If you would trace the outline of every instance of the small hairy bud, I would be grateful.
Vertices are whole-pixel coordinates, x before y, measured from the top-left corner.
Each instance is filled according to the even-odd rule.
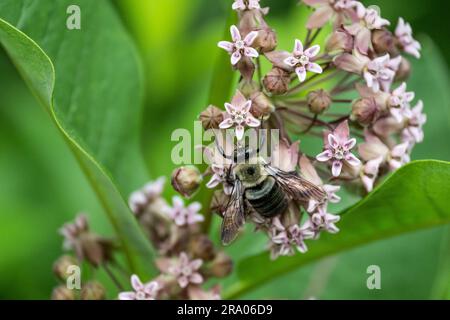
[[[211,129],[215,129],[219,128],[219,124],[223,121],[223,111],[213,105],[209,105],[199,116],[199,120],[201,121],[202,125],[205,130]]]
[[[328,39],[326,43],[325,50],[329,53],[337,53],[346,52],[351,53],[353,49],[354,45],[354,39],[352,35],[348,33],[345,29],[341,28],[335,30]]]
[[[65,281],[70,274],[67,273],[68,268],[73,265],[77,265],[78,264],[76,259],[72,256],[68,255],[64,255],[57,259],[53,265],[53,271],[54,273],[60,280]]]
[[[264,118],[271,114],[275,109],[274,105],[271,101],[264,93],[260,92],[255,92],[249,97],[252,101],[252,114],[257,118]]]
[[[223,252],[221,250],[216,256],[212,262],[209,271],[214,277],[221,278],[228,276],[232,271],[233,267],[233,263],[230,257]]]
[[[405,81],[409,78],[411,71],[411,66],[410,62],[406,59],[402,57],[402,59],[398,69],[396,73],[395,80],[396,81]]]
[[[280,95],[286,93],[288,89],[290,81],[290,74],[286,71],[277,67],[275,67],[264,77],[263,82],[264,86],[267,90],[273,94]]]
[[[328,109],[332,102],[331,98],[329,94],[329,93],[322,89],[312,91],[308,94],[307,98],[308,106],[311,112],[315,114],[319,114],[323,112]]]
[[[375,52],[381,55],[384,54],[388,53],[392,56],[398,54],[398,52],[395,45],[395,38],[393,34],[388,30],[384,29],[379,29],[381,30],[374,30],[372,33],[372,42]]]
[[[214,246],[212,242],[207,236],[203,234],[199,234],[192,239],[191,240],[189,244],[189,251],[195,258],[199,258],[205,261],[208,261],[213,259],[215,254]]]
[[[255,41],[254,46],[261,49],[261,52],[268,52],[274,50],[277,46],[278,42],[277,40],[277,36],[274,30],[268,27],[266,27],[258,31],[258,36]]]
[[[81,300],[104,300],[106,297],[106,291],[103,285],[97,281],[89,281],[82,287],[80,295]]]
[[[352,106],[351,120],[356,121],[362,125],[366,126],[374,122],[378,118],[379,114],[379,108],[374,98],[363,98],[355,101]]]
[[[193,166],[183,166],[174,170],[172,174],[171,183],[174,189],[182,195],[186,197],[192,196],[198,188],[202,180],[202,176],[200,172],[197,167]]]
[[[68,289],[65,285],[61,285],[59,286],[54,288],[52,292],[51,299],[54,300],[74,300],[76,299],[74,290],[72,290]]]

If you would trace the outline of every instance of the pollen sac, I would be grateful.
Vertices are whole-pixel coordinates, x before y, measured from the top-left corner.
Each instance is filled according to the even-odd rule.
[[[257,118],[265,118],[271,114],[275,109],[274,105],[271,101],[264,93],[260,92],[254,92],[250,97],[252,101],[252,114]]]
[[[359,123],[364,126],[369,125],[377,119],[379,115],[379,108],[374,98],[363,98],[357,100],[353,103],[352,108],[351,119]]]
[[[388,53],[392,56],[394,56],[398,55],[398,50],[396,49],[395,42],[395,38],[391,32],[385,29],[380,29],[382,30],[374,30],[372,34],[372,42],[375,52],[381,55]]]

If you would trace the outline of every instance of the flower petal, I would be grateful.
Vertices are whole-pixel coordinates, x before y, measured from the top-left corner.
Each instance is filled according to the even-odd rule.
[[[247,46],[251,46],[256,38],[257,38],[258,34],[258,32],[256,31],[250,31],[252,32],[248,33],[244,39],[244,42]]]
[[[249,57],[253,57],[255,58],[259,56],[259,54],[257,50],[251,47],[245,47],[244,52],[245,56]]]
[[[323,162],[329,161],[332,157],[332,152],[329,150],[325,150],[325,151],[317,155],[316,158],[318,161]]]
[[[131,277],[131,282],[133,289],[137,290],[135,291],[143,290],[144,288],[144,286],[137,275],[133,274]]]
[[[136,293],[134,292],[123,292],[119,293],[118,299],[121,300],[135,300],[136,298]]]
[[[350,139],[344,143],[343,147],[347,150],[349,150],[353,148],[356,144],[356,142],[357,142],[355,138],[351,138],[353,139]]]
[[[308,63],[308,65],[306,67],[307,70],[314,73],[321,74],[323,71],[320,65],[316,63]]]
[[[240,52],[239,51],[235,51],[231,56],[231,63],[232,65],[236,65],[240,60],[242,56]]]
[[[341,161],[335,160],[332,164],[332,174],[334,177],[338,177],[340,175],[342,168],[343,165]]]
[[[345,157],[346,162],[352,166],[358,166],[361,162],[358,158],[351,153],[348,153]]]
[[[230,128],[233,124],[234,123],[232,119],[231,118],[227,118],[225,119],[219,124],[219,128],[224,129]]]
[[[235,131],[237,139],[238,140],[242,140],[242,139],[244,135],[244,131],[245,131],[243,126],[242,125],[238,125],[237,127],[236,125]]]
[[[234,44],[228,41],[221,41],[218,43],[218,47],[219,47],[225,50],[230,53],[233,51],[234,45]]]
[[[299,56],[303,54],[303,45],[301,41],[297,39],[296,38],[294,46],[293,53],[295,56]]]
[[[320,47],[319,45],[315,45],[311,47],[304,51],[304,54],[310,58],[314,57],[315,56],[319,53],[320,49]]]
[[[230,28],[230,31],[233,42],[237,42],[237,41],[241,40],[241,36],[238,28],[234,25],[233,24]]]
[[[300,82],[304,82],[306,78],[306,69],[303,67],[299,67],[295,69],[295,71],[298,76]]]

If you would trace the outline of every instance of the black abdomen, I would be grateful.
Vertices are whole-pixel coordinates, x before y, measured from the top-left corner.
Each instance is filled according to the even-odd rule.
[[[279,214],[284,212],[288,208],[288,203],[285,195],[283,191],[276,182],[273,177],[270,176],[257,186],[251,188],[247,188],[245,194],[246,197],[251,206],[260,214],[265,217],[272,217]]]

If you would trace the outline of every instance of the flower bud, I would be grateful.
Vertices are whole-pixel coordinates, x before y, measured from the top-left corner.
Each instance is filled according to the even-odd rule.
[[[174,170],[172,173],[171,183],[174,189],[182,195],[186,197],[192,196],[199,186],[202,180],[202,176],[200,172],[197,167],[193,166],[183,166]]]
[[[388,53],[392,56],[392,55],[396,55],[399,53],[398,52],[395,46],[395,38],[391,32],[389,30],[385,29],[381,29],[379,30],[374,30],[372,33],[372,42],[375,52],[381,55]]]
[[[373,123],[377,119],[379,115],[379,108],[374,98],[363,98],[355,101],[352,106],[351,120],[356,121],[362,125],[366,126]]]
[[[199,234],[191,239],[188,249],[191,254],[196,258],[199,258],[205,261],[209,261],[213,259],[215,254],[214,247],[213,243],[212,242],[207,236],[203,234]]]
[[[218,278],[222,278],[228,276],[232,271],[233,267],[233,263],[230,257],[223,252],[221,250],[216,256],[212,262],[210,266],[210,270],[208,271],[212,274],[211,275]]]
[[[59,258],[55,262],[53,265],[53,271],[54,273],[60,280],[65,281],[70,274],[67,273],[68,268],[73,265],[78,265],[77,260],[73,257],[68,255],[64,255]]]
[[[199,116],[199,120],[201,121],[202,125],[205,130],[211,129],[215,129],[219,128],[219,124],[223,121],[223,111],[216,107],[217,106],[209,105]]]
[[[288,89],[290,81],[290,74],[286,71],[277,67],[275,67],[264,77],[263,82],[264,86],[267,90],[273,94],[280,95],[286,93]]]
[[[106,291],[103,285],[97,281],[89,281],[82,287],[80,295],[81,300],[104,300],[106,297]]]
[[[59,286],[54,288],[52,292],[51,299],[54,300],[74,300],[76,299],[74,290],[72,290],[68,289],[65,285],[61,285]]]
[[[402,56],[402,60],[396,73],[395,80],[396,81],[405,81],[409,78],[411,71],[411,65],[409,61],[403,57]]]
[[[255,40],[254,42],[254,46],[261,49],[261,52],[266,52],[273,51],[276,47],[278,43],[277,40],[277,36],[274,30],[268,27],[265,27],[258,31],[258,36]]]
[[[275,108],[271,101],[264,93],[260,92],[255,92],[249,97],[252,101],[252,107],[251,111],[253,115],[257,118],[264,118],[270,115],[275,109]]]
[[[307,99],[309,109],[312,113],[316,114],[320,114],[326,110],[328,109],[332,102],[331,98],[329,94],[329,93],[322,89],[312,91],[308,94]]]
[[[354,40],[352,35],[348,33],[345,29],[341,28],[335,30],[328,39],[326,43],[326,52],[331,53],[337,53],[346,52],[351,53],[353,49],[354,45]]]

